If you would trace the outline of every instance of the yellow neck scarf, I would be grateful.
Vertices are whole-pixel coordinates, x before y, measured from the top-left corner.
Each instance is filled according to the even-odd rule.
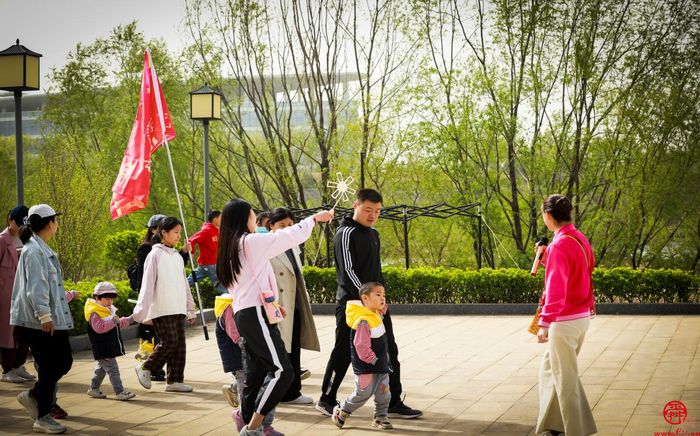
[[[215,304],[215,317],[218,318],[223,314],[223,312],[227,307],[232,305],[232,297],[228,294],[224,294],[216,297]]]
[[[92,313],[96,313],[101,318],[105,318],[111,316],[112,314],[111,310],[107,307],[102,306],[97,303],[94,299],[88,299],[85,304],[84,313],[86,321],[88,321]]]

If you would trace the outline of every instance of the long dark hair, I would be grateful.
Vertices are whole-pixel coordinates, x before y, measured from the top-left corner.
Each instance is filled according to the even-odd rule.
[[[222,210],[216,271],[218,280],[224,287],[228,287],[232,286],[241,270],[240,249],[240,241],[249,233],[248,222],[252,208],[251,204],[242,199],[233,199],[226,203]]]
[[[19,237],[23,244],[26,244],[31,237],[34,233],[42,230],[51,222],[56,220],[56,215],[53,216],[42,218],[37,214],[34,214],[30,216],[29,215],[27,223],[21,227]]]
[[[559,194],[552,194],[545,199],[542,205],[542,211],[550,213],[553,219],[559,222],[571,222],[571,217],[572,205],[570,201],[566,196]]]
[[[161,242],[162,236],[162,232],[165,231],[169,232],[177,226],[179,225],[182,226],[182,223],[175,217],[166,217],[161,220],[158,227],[157,231],[151,239],[151,244],[153,245]]]
[[[294,214],[290,209],[283,207],[279,207],[270,211],[269,218],[267,225],[268,230],[270,230],[273,224],[282,220],[289,218],[293,221],[295,220]]]
[[[154,242],[154,237],[158,227],[154,227],[150,227],[148,228],[146,233],[142,242],[142,244],[147,244],[152,245],[156,242]]]

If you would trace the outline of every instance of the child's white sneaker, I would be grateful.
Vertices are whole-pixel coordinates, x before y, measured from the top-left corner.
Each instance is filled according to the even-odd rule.
[[[93,398],[106,398],[106,395],[99,389],[90,389],[87,391],[87,395]]]
[[[236,386],[231,384],[222,386],[222,392],[225,397],[230,405],[234,408],[239,408],[240,402],[237,391]]]
[[[151,389],[151,372],[144,369],[142,364],[138,364],[135,369],[139,383],[146,389]]]
[[[393,426],[386,415],[382,415],[384,416],[374,416],[372,424],[372,427],[380,429],[387,429],[385,430],[393,429]]]
[[[334,406],[332,417],[332,421],[337,427],[342,429],[344,425],[346,420],[350,415],[350,414],[346,412],[342,409],[340,405]]]
[[[36,375],[29,372],[27,370],[23,364],[22,366],[13,369],[12,372],[22,378],[26,380],[35,380],[37,376]]]
[[[166,386],[165,391],[168,392],[191,392],[193,391],[193,387],[182,383],[167,383]]]
[[[116,394],[115,398],[118,400],[122,401],[130,399],[135,397],[135,394],[125,390],[121,392],[117,394]]]

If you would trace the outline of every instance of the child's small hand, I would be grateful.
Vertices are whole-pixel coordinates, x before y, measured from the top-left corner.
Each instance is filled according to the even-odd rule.
[[[381,316],[385,315],[388,310],[388,304],[385,303],[383,307],[383,308],[378,311]]]
[[[280,306],[280,311],[283,318],[286,318],[287,314],[287,311],[283,308],[285,307]]]
[[[120,317],[116,314],[114,314],[113,317],[116,322],[119,322],[120,321]]]

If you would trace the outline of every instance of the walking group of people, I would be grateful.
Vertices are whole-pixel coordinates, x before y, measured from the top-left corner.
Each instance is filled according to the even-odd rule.
[[[135,368],[139,384],[150,390],[154,381],[165,381],[165,392],[193,392],[193,387],[184,383],[186,355],[185,324],[196,321],[191,285],[208,277],[220,292],[215,304],[216,325],[215,331],[223,369],[232,376],[232,382],[221,387],[240,435],[282,436],[272,425],[277,404],[311,404],[315,400],[301,393],[301,381],[311,374],[301,366],[301,349],[321,351],[304,280],[299,245],[308,240],[317,224],[334,220],[334,211],[323,211],[296,223],[292,211],[282,207],[257,216],[249,202],[234,198],[220,211],[211,211],[202,229],[186,241],[181,252],[175,248],[181,240],[182,224],[177,218],[158,215],[151,217],[143,244],[139,247],[134,271],[130,271],[131,283],[140,293],[132,315],[119,317],[113,303],[118,293],[113,283],[99,282],[85,305],[84,314],[96,364],[87,395],[98,399],[107,397],[99,387],[108,375],[117,400],[128,400],[136,396],[122,386],[116,358],[125,354],[120,330],[136,321],[141,342],[151,344]],[[323,379],[321,395],[315,407],[341,429],[353,413],[374,397],[374,412],[371,427],[392,430],[391,418],[417,418],[423,414],[403,402],[398,348],[382,275],[379,233],[374,226],[380,216],[383,200],[380,193],[369,188],[357,191],[353,214],[342,218],[334,239],[337,291],[335,342]],[[8,213],[7,228],[0,236],[0,310],[3,381],[18,382],[37,379],[24,366],[30,350],[39,376],[33,388],[17,396],[34,420],[35,432],[62,433],[67,428],[55,420],[57,382],[71,369],[72,359],[67,330],[74,328],[68,304],[77,294],[65,290],[57,256],[46,243],[57,233],[60,214],[47,205],[36,205],[29,209],[20,205]],[[571,223],[571,204],[565,196],[553,195],[544,200],[542,211],[546,226],[556,234],[541,260],[547,267],[538,341],[548,343],[540,372],[540,412],[536,433],[587,435],[597,432],[578,374],[576,358],[583,342],[593,302],[590,274],[594,261],[589,241]],[[337,392],[350,365],[355,375],[355,391],[339,404]],[[199,245],[198,267],[188,277],[184,267]]]

